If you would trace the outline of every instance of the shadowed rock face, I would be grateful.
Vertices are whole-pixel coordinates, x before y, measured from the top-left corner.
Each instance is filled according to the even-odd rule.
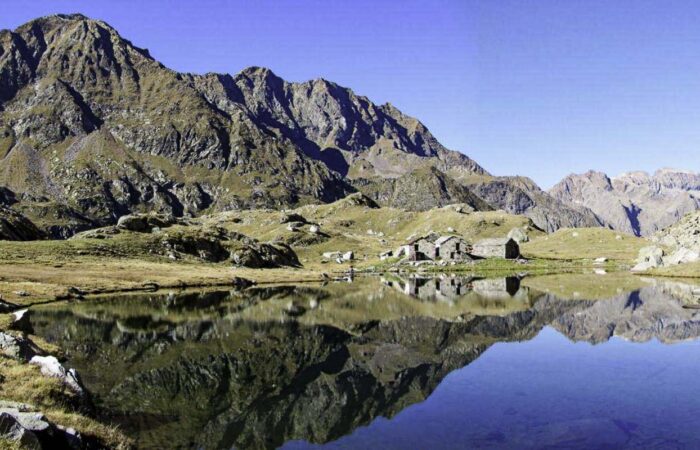
[[[36,227],[31,221],[21,214],[6,207],[0,205],[0,240],[10,240],[17,241],[35,240],[44,238],[45,234]]]
[[[364,281],[361,286],[343,284],[252,288],[243,291],[124,297],[76,304],[46,306],[32,311],[31,320],[36,333],[64,349],[71,366],[76,366],[106,420],[116,421],[143,446],[158,446],[165,442],[175,447],[231,448],[274,448],[287,441],[299,439],[320,443],[337,439],[379,416],[390,418],[409,405],[427,398],[449,372],[469,364],[496,342],[530,340],[549,324],[570,338],[597,343],[616,335],[639,342],[655,337],[667,342],[697,337],[700,332],[694,312],[681,306],[694,301],[693,288],[678,283],[650,286],[606,301],[566,300],[520,288],[513,293],[506,289],[496,303],[492,297],[479,298],[477,292],[466,293],[464,299],[452,298],[453,319],[438,318],[443,300],[433,295],[426,300],[401,294],[393,287],[381,287],[378,282]],[[503,308],[503,298],[528,296],[524,308]],[[376,306],[386,301],[390,308],[415,307],[415,314],[405,309],[392,318]],[[492,313],[485,312],[488,304],[494,304]]]
[[[597,227],[603,224],[591,210],[584,206],[563,201],[559,198],[551,196],[542,190],[531,180],[525,177],[495,177],[481,179],[467,183],[470,189],[477,195],[496,208],[501,209],[512,214],[521,214],[531,218],[538,227],[546,231],[551,232],[563,227]]]
[[[553,187],[549,192],[553,197],[569,205],[588,208],[596,214],[604,224],[621,231],[641,236],[647,236],[676,222],[687,213],[697,210],[700,206],[700,174],[664,169],[650,175],[644,172],[632,172],[611,178],[603,173],[591,171],[578,175],[570,175]]]

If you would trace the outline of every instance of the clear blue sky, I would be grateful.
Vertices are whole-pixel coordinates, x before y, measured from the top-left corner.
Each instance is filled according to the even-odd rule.
[[[700,2],[688,0],[560,0],[348,1],[268,0],[226,1],[204,0],[181,2],[159,0],[83,1],[3,1],[0,28],[13,28],[37,16],[60,12],[78,12],[107,21],[138,46],[148,48],[154,57],[173,69],[200,73],[210,71],[234,73],[249,65],[267,66],[284,78],[296,81],[324,77],[350,87],[380,104],[388,101],[424,122],[444,145],[470,155],[495,175],[520,174],[529,176],[546,188],[568,173],[596,169],[614,174],[629,170],[653,170],[663,166],[700,169]]]

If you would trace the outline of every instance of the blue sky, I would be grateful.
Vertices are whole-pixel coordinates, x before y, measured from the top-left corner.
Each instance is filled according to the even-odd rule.
[[[700,2],[685,0],[565,0],[345,1],[273,0],[175,2],[162,0],[80,1],[53,0],[32,2],[3,0],[0,28],[13,28],[33,18],[57,12],[78,12],[107,21],[138,46],[148,48],[154,57],[173,69],[200,73],[210,71],[234,73],[250,65],[267,66],[286,79],[296,81],[324,77],[351,88],[378,103],[391,102],[405,112],[421,119],[444,145],[470,155],[495,175],[527,174],[546,189],[568,173],[595,169],[614,174],[630,170],[652,170],[668,166],[694,170],[700,166],[700,24]]]

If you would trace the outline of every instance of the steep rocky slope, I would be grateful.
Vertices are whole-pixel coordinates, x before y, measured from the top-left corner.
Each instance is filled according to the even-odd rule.
[[[179,216],[196,215],[203,211],[266,207],[273,208],[334,201],[360,188],[387,205],[419,209],[458,202],[486,208],[461,182],[468,177],[489,177],[485,170],[469,157],[443,147],[423,124],[389,104],[378,105],[346,88],[322,79],[298,83],[286,82],[267,69],[252,66],[236,74],[181,74],[168,69],[105,23],[78,15],[56,15],[32,21],[12,31],[0,30],[0,184],[19,200],[14,206],[53,237],[66,237],[80,230],[111,224],[126,213],[152,211]],[[500,184],[482,190],[497,198],[489,189],[509,192],[497,206],[532,217],[539,226],[549,229],[595,222],[554,200],[535,187],[526,193],[527,207],[517,200],[523,190],[518,180],[498,179]]]
[[[565,178],[548,192],[555,198],[573,206],[586,207],[593,211],[605,224],[617,230],[643,236],[647,236],[676,222],[687,213],[696,210],[700,207],[700,174],[666,169],[658,171],[651,175],[644,172],[632,172],[611,178],[603,173],[591,171],[578,175],[572,174]]]

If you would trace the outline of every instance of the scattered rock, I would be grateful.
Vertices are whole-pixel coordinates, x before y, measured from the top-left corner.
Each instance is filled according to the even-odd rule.
[[[252,286],[255,284],[254,282],[245,278],[239,277],[234,277],[231,284],[234,288],[238,290],[242,290]]]
[[[304,314],[306,310],[303,306],[295,304],[296,303],[290,302],[286,306],[285,313],[288,315],[292,317],[297,317]]]
[[[284,214],[280,220],[280,223],[282,224],[289,223],[293,223],[291,222],[297,223],[306,224],[307,220],[301,215],[296,213],[287,213],[289,214]]]
[[[31,295],[26,291],[22,290],[18,290],[20,291],[14,291],[13,293],[18,296],[21,297],[26,297]]]
[[[152,292],[156,291],[160,289],[160,287],[157,283],[148,281],[143,283],[142,288],[147,291],[152,291]]]
[[[655,246],[648,246],[641,249],[638,254],[637,263],[631,270],[636,272],[639,271],[644,271],[663,265],[663,260],[664,252],[662,248]]]
[[[71,298],[82,299],[83,299],[86,294],[85,292],[78,288],[73,286],[72,286],[67,289],[67,293]]]

